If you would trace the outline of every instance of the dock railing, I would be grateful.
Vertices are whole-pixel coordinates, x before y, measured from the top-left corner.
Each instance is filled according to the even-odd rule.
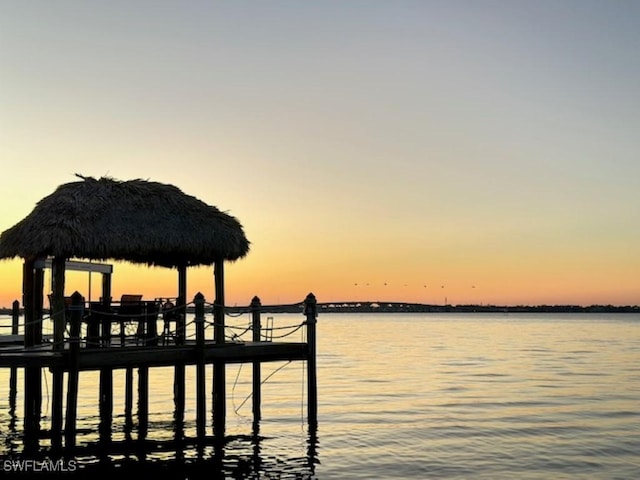
[[[151,347],[184,344],[178,341],[181,337],[186,342],[196,342],[196,314],[198,302],[202,302],[203,320],[203,338],[208,342],[216,329],[225,333],[221,343],[274,342],[292,341],[296,332],[303,332],[308,323],[304,321],[285,325],[274,320],[278,311],[292,312],[297,311],[304,315],[307,307],[304,302],[287,305],[263,305],[258,297],[254,297],[247,307],[224,307],[224,315],[232,321],[216,324],[214,312],[217,307],[198,294],[191,303],[178,307],[170,299],[156,298],[152,300],[98,301],[88,302],[76,291],[65,306],[65,329],[60,345],[53,338],[55,311],[31,321],[32,325],[19,322],[19,302],[14,302],[14,325],[12,329],[12,338],[16,343],[20,337],[24,347],[53,346],[56,351],[69,350],[73,344],[77,349],[98,348]],[[32,335],[18,333],[27,333],[34,330],[34,324],[41,333],[35,343]],[[73,325],[72,318],[75,311],[80,312],[80,325]],[[75,296],[78,305],[72,305],[71,299]],[[265,321],[262,317],[266,311],[269,315]],[[187,312],[187,319],[178,319]],[[241,318],[247,318],[246,324],[242,322]]]

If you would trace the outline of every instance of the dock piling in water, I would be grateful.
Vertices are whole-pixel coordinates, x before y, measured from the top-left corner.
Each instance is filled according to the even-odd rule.
[[[11,367],[10,373],[9,394],[9,401],[10,409],[15,412],[17,391],[17,381],[18,369],[15,367]],[[15,336],[19,335],[19,329],[20,305],[18,300],[15,300],[12,305],[12,321],[11,334]]]
[[[77,412],[77,403],[79,376],[79,361],[81,324],[84,312],[84,300],[81,294],[76,291],[71,297],[70,333],[69,344],[69,364],[67,388],[67,399],[65,421],[65,447],[75,447],[76,426]]]
[[[254,361],[252,366],[253,388],[252,406],[253,416],[254,430],[258,429],[261,418],[261,365],[259,361]],[[252,316],[252,340],[255,342],[260,342],[261,338],[261,300],[255,295],[251,302],[250,308]]]
[[[317,303],[316,298],[313,293],[309,293],[305,300],[305,309],[307,333],[307,344],[308,348],[307,367],[307,379],[308,383],[307,387],[308,395],[308,422],[310,426],[317,426],[317,390],[316,367],[316,335],[317,313]]]
[[[204,306],[205,298],[203,294],[199,292],[194,298],[195,310],[196,344],[197,353],[196,368],[196,416],[197,434],[199,438],[205,436],[206,410],[206,387],[205,368],[204,353],[205,337],[204,324],[205,320],[204,313]]]

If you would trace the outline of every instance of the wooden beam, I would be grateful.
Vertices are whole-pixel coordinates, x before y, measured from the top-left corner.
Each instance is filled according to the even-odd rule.
[[[113,271],[113,266],[109,264],[105,264],[72,260],[67,260],[65,263],[65,269],[72,271],[90,272],[111,274]],[[44,268],[52,268],[54,261],[51,259],[38,259],[35,264],[35,268],[43,269]]]
[[[310,426],[317,427],[317,389],[316,366],[316,343],[317,303],[316,298],[313,293],[309,293],[305,300],[305,308],[307,335],[308,354],[307,363],[308,417],[308,422]]]
[[[259,427],[259,422],[261,419],[261,365],[260,361],[254,361],[252,369],[253,390],[252,397],[252,405],[254,430],[257,434]],[[256,296],[252,299],[250,307],[252,314],[252,338],[254,342],[261,342],[261,300]]]
[[[30,259],[25,259],[23,266],[23,296],[24,318],[24,347],[32,347],[35,343],[34,333],[35,325],[34,292],[34,261]]]
[[[65,278],[65,258],[56,257],[53,259],[52,272],[53,287],[52,298],[52,317],[54,325],[54,350],[61,351],[64,349],[64,335],[66,320],[65,302],[64,298]]]
[[[181,345],[185,343],[186,335],[186,309],[187,287],[187,265],[180,265],[178,268],[178,290],[177,305],[178,318],[176,322],[176,343]]]
[[[225,300],[224,277],[224,261],[221,259],[217,259],[214,264],[215,299],[214,302],[214,336],[216,343],[220,344],[225,342],[225,319],[224,314]]]

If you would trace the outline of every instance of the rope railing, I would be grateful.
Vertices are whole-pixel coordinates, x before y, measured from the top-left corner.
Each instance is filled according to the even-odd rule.
[[[193,314],[191,309],[197,304],[193,301],[186,304],[167,307],[156,299],[156,308],[145,309],[154,301],[141,301],[139,307],[142,311],[127,311],[125,315],[118,311],[123,304],[116,302],[103,308],[92,308],[92,305],[76,305],[75,308],[82,311],[81,332],[78,338],[72,337],[68,317],[65,326],[63,340],[56,342],[51,338],[53,331],[52,321],[63,313],[66,317],[73,307],[66,307],[64,311],[57,311],[28,322],[24,321],[18,323],[18,328],[23,331],[36,324],[40,324],[43,337],[41,341],[55,348],[77,342],[88,347],[111,346],[111,338],[121,338],[120,346],[131,345],[156,345],[162,341],[164,345],[171,337],[175,342],[181,335],[184,340],[192,340],[196,335],[194,326],[199,319],[187,320],[184,316]],[[247,325],[230,325],[205,318],[221,307],[214,302],[203,302],[205,309],[204,329],[218,328],[223,327],[225,341],[244,342],[247,334],[254,333],[255,326],[250,319]],[[307,324],[304,322],[288,325],[262,327],[258,324],[260,341],[280,340],[295,334]],[[244,315],[279,309],[303,308],[304,304],[299,302],[291,304],[258,306],[240,307],[222,306],[224,315],[233,318],[240,318]],[[102,319],[109,319],[100,328],[109,328],[106,332],[102,331],[96,336],[90,337],[87,319],[96,316],[96,323]],[[153,322],[155,317],[155,322],[164,321],[164,330],[159,333],[156,327],[149,329],[147,322]],[[0,325],[0,328],[16,328],[12,325]],[[182,315],[182,323],[175,320]],[[111,319],[119,319],[115,323]],[[113,331],[119,327],[120,331]]]

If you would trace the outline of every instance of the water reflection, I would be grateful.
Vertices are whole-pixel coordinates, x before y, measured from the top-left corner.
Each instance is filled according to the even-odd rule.
[[[49,441],[51,433],[45,430],[27,432],[18,430],[15,395],[9,397],[8,423],[3,418],[2,423],[9,427],[0,461],[9,460],[26,460],[37,461],[62,459],[76,465],[75,471],[70,470],[64,471],[64,478],[113,478],[117,475],[126,478],[161,474],[170,478],[232,478],[236,479],[279,478],[314,479],[318,456],[318,436],[317,427],[312,425],[300,433],[304,438],[304,448],[284,452],[271,449],[270,439],[260,434],[260,422],[253,422],[251,433],[246,435],[210,435],[186,436],[184,416],[174,411],[173,422],[164,426],[172,428],[172,436],[163,439],[156,435],[155,429],[144,422],[136,424],[130,415],[124,414],[125,422],[120,435],[115,435],[122,440],[115,440],[111,419],[99,418],[97,428],[78,432],[81,438],[74,447],[53,448]],[[18,477],[23,474],[4,471],[3,478],[10,478],[13,473]],[[46,472],[38,472],[40,478],[47,478]],[[300,438],[291,441],[300,445]],[[91,437],[96,441],[86,441]]]

